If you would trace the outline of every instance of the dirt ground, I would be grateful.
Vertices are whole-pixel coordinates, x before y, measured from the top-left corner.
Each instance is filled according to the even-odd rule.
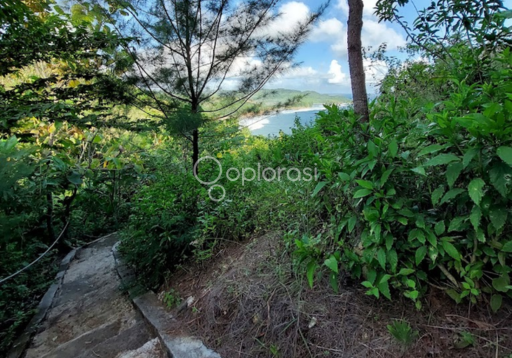
[[[160,293],[161,298],[168,292],[184,300],[193,296],[193,302],[188,308],[184,302],[173,309],[182,328],[202,338],[205,344],[226,358],[237,357],[476,357],[512,357],[512,310],[509,302],[496,314],[492,314],[487,304],[477,308],[462,304],[457,305],[440,290],[433,288],[428,293],[421,311],[416,310],[412,303],[395,292],[391,301],[366,296],[364,287],[347,277],[340,277],[340,291],[337,295],[330,287],[326,277],[316,282],[311,290],[304,281],[304,275],[296,276],[292,266],[292,259],[285,249],[280,235],[275,233],[241,243],[228,243],[218,250],[213,258],[199,263],[189,263],[170,276]],[[398,320],[406,320],[415,332],[413,342],[406,347],[390,334],[387,326]],[[471,345],[462,338],[470,336]]]

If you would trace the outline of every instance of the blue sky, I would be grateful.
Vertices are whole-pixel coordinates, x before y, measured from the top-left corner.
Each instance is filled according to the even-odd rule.
[[[313,90],[323,93],[350,93],[350,82],[346,46],[347,0],[332,0],[329,7],[315,26],[306,42],[299,50],[296,59],[301,65],[272,80],[266,88],[283,88],[305,90]],[[375,5],[378,0],[364,0],[365,6],[363,18],[364,23],[362,36],[363,46],[371,46],[376,49],[381,43],[388,43],[388,54],[404,59],[405,55],[397,50],[406,44],[406,35],[400,25],[392,23],[379,23],[377,17],[373,15]],[[296,0],[292,1],[284,1],[279,9],[281,16],[279,23],[279,29],[283,29],[294,24],[307,16],[308,12],[313,11],[319,6],[320,2],[312,0]],[[367,62],[367,80],[369,92],[375,91],[375,84],[386,72],[386,67],[384,63],[377,63],[371,66]],[[400,13],[409,23],[413,22],[417,14],[415,7],[411,4],[400,9]],[[430,4],[430,1],[416,0],[415,5],[420,9]],[[504,4],[510,8],[512,0],[505,0]]]

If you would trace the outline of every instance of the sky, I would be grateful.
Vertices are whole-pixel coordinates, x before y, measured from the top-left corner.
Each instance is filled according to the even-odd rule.
[[[321,93],[338,94],[351,93],[346,41],[348,12],[347,0],[332,0],[330,5],[313,28],[307,40],[298,51],[295,59],[300,65],[273,79],[265,88],[281,88],[303,90],[313,90]],[[377,0],[364,0],[362,42],[364,47],[370,46],[375,50],[383,43],[387,44],[387,54],[404,60],[407,56],[398,49],[406,45],[407,39],[405,31],[397,24],[386,22],[379,23],[377,18],[373,13]],[[319,0],[283,1],[279,9],[280,15],[279,28],[283,30],[304,18],[321,4]],[[376,84],[387,72],[385,62],[374,63],[372,66],[369,61],[365,61],[367,87],[369,94],[376,92]],[[400,9],[400,15],[411,24],[415,19],[417,14],[415,6],[411,3]],[[430,4],[428,0],[415,0],[415,5],[420,9]],[[512,0],[505,0],[504,5],[510,8],[512,4]]]

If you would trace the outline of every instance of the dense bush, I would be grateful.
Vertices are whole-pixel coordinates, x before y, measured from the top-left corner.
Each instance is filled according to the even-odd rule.
[[[324,233],[314,241],[308,236],[296,241],[298,254],[306,261],[309,281],[313,285],[314,273],[321,261],[332,274],[332,283],[336,288],[336,277],[341,267],[364,279],[363,285],[368,288],[368,294],[391,298],[390,287],[398,289],[420,306],[418,299],[427,289],[429,283],[442,287],[458,302],[467,297],[475,304],[483,292],[492,294],[491,305],[494,310],[500,309],[503,294],[511,296],[510,275],[510,261],[512,257],[511,179],[512,171],[512,86],[512,56],[508,50],[501,54],[487,74],[491,82],[468,84],[453,77],[449,80],[453,89],[441,103],[411,109],[411,101],[384,95],[373,105],[371,123],[360,123],[351,112],[329,107],[326,114],[320,114],[315,127],[303,131],[322,146],[319,152],[310,155],[310,160],[316,163],[323,173],[322,182],[317,185],[317,199],[335,222],[331,223],[335,236]],[[410,112],[420,113],[415,120],[410,118]]]

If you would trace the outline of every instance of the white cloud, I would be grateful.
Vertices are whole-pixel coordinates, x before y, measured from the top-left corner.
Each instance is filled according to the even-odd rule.
[[[363,21],[363,27],[361,37],[363,47],[371,47],[375,50],[383,43],[387,43],[387,50],[394,50],[405,45],[406,41],[402,34],[399,33],[385,23],[378,20],[374,13],[377,0],[364,0]],[[328,20],[319,22],[311,34],[321,34],[323,41],[332,41],[331,49],[336,56],[340,58],[346,58],[347,54],[347,35],[345,27],[340,20],[333,18]],[[348,5],[347,0],[339,0],[337,7],[341,9],[346,18],[348,15]],[[336,35],[334,30],[328,31],[334,28],[336,23],[338,33]]]
[[[342,72],[342,68],[340,64],[339,64],[337,60],[332,60],[330,66],[328,73],[329,76],[328,83],[335,84],[345,84],[347,79],[347,78],[346,74]]]
[[[365,72],[365,79],[367,84],[378,84],[386,75],[388,71],[388,65],[383,61],[379,60],[373,61],[369,59],[364,59],[363,64]]]
[[[331,19],[319,21],[318,25],[314,27],[310,35],[310,40],[314,42],[328,41],[341,36],[346,36],[343,24],[339,20],[335,18],[331,18]]]
[[[295,29],[296,31],[298,24],[306,22],[311,14],[308,6],[301,2],[292,1],[282,5],[278,10],[278,17],[266,26],[257,32],[256,36],[270,36],[278,34],[283,34],[292,33]]]

